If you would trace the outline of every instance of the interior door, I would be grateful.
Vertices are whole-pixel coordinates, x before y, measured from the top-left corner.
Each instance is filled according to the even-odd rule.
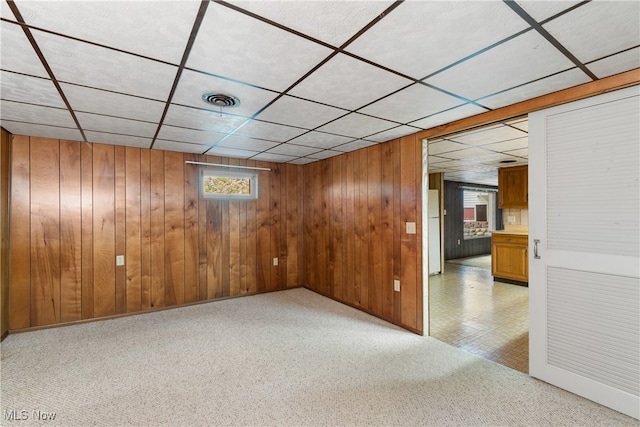
[[[529,114],[529,162],[530,370],[530,375],[640,419],[640,279],[640,88],[636,86]]]

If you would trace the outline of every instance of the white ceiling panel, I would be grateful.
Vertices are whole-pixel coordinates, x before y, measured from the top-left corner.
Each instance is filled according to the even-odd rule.
[[[264,120],[279,123],[283,123],[308,129],[313,129],[339,117],[348,113],[348,111],[316,103],[285,95],[257,116],[260,120]]]
[[[383,12],[393,2],[385,1],[366,2],[362,1],[305,1],[301,2],[259,1],[232,1],[233,4],[297,31],[337,47],[343,44],[354,34]]]
[[[56,108],[33,105],[10,101],[2,101],[2,120],[18,121],[30,123],[72,128],[77,128],[69,111],[65,108]]]
[[[456,135],[447,138],[447,139],[461,143],[471,145],[482,145],[525,137],[528,136],[526,132],[504,125],[497,125],[484,128],[479,130]]]
[[[56,78],[61,81],[83,85],[160,100],[165,100],[170,92],[178,67],[169,65],[85,43],[64,38],[34,30],[33,34]]]
[[[513,155],[511,156],[516,156],[526,158],[528,158],[528,147],[526,148],[522,148],[520,149],[507,151],[506,154]]]
[[[152,142],[152,138],[137,137],[139,136],[122,135],[110,133],[87,131],[84,132],[89,142],[106,144],[121,145],[140,148],[149,148]]]
[[[415,134],[418,130],[417,128],[403,125],[367,137],[368,140],[378,142],[384,142],[388,141],[408,135]]]
[[[602,78],[637,68],[640,68],[640,47],[638,47],[591,63],[587,66],[597,77]]]
[[[158,138],[170,141],[182,142],[205,145],[209,146],[214,144],[224,137],[224,134],[212,132],[201,131],[165,125],[163,125],[158,135]]]
[[[20,26],[3,21],[0,26],[0,63],[3,69],[31,75],[49,78],[48,74],[32,47]]]
[[[77,128],[68,128],[18,122],[10,121],[3,117],[0,121],[0,125],[13,135],[22,135],[47,138],[60,139],[75,141],[83,141],[82,135]]]
[[[172,151],[176,151],[186,153],[191,153],[200,154],[207,150],[209,147],[208,145],[204,145],[194,144],[176,141],[157,139],[154,145],[153,149]]]
[[[437,142],[428,142],[428,151],[429,155],[434,155],[443,154],[447,157],[450,157],[447,155],[443,153],[446,153],[462,150],[468,148],[466,145],[451,141],[447,140],[438,140]]]
[[[299,165],[303,165],[311,163],[316,161],[319,159],[303,158],[297,158],[299,159],[292,160],[287,163]],[[338,152],[338,154],[342,154],[344,153]]]
[[[259,153],[255,151],[237,149],[229,148],[228,147],[216,146],[209,150],[206,154],[211,155],[230,157],[234,158],[247,159]]]
[[[279,154],[265,153],[260,153],[253,157],[252,156],[252,160],[262,161],[275,162],[286,163],[297,158],[295,156],[291,156]]]
[[[488,111],[488,110],[473,104],[465,104],[458,107],[409,123],[411,125],[423,129],[428,129],[439,125],[444,124],[463,118],[468,117]]]
[[[1,96],[3,100],[8,100],[54,107],[65,108],[67,107],[60,96],[58,91],[51,80],[38,77],[34,77],[3,71],[0,72],[1,90]]]
[[[302,157],[303,156],[309,156],[322,150],[316,148],[303,146],[292,144],[283,144],[275,147],[269,150],[268,149],[268,153],[281,154],[285,154],[289,155]]]
[[[258,120],[253,120],[248,123],[236,131],[234,135],[249,137],[264,139],[280,142],[284,142],[300,135],[307,131],[303,129],[285,126],[272,123],[257,121]]]
[[[314,66],[331,53],[330,49],[230,9],[214,2],[210,3],[187,62],[189,68],[235,79],[269,89],[280,90],[286,89]]]
[[[446,156],[451,158],[455,160],[466,159],[473,159],[474,157],[478,157],[487,156],[487,151],[477,147],[468,147],[462,150],[447,152]]]
[[[353,141],[334,147],[335,151],[347,152],[352,151],[378,144],[376,142],[365,140],[359,139],[354,141]]]
[[[426,80],[427,82],[439,87],[470,99],[476,99],[564,70],[571,68],[575,65],[535,31],[531,31],[515,38]]]
[[[577,68],[573,69],[521,86],[484,98],[478,100],[479,103],[493,109],[513,104],[552,92],[568,88],[591,81],[591,79],[581,70]]]
[[[383,117],[403,123],[407,123],[427,116],[432,115],[459,105],[462,101],[459,99],[421,84],[415,84],[391,96],[376,102],[358,111],[378,117]]]
[[[235,97],[241,102],[238,106],[224,108],[225,111],[231,114],[250,117],[261,109],[277,96],[277,93],[228,80],[189,70],[184,70],[182,74],[175,93],[172,99],[172,103],[220,111],[219,109],[203,100],[202,95],[210,93],[223,94]]]
[[[511,121],[506,122],[507,125],[511,126],[524,131],[528,133],[528,119],[526,118],[520,118],[522,119],[518,119]]]
[[[239,126],[247,120],[246,118],[213,111],[181,106],[172,104],[169,109],[165,118],[164,124],[181,127],[224,133],[230,132]]]
[[[343,108],[354,110],[376,100],[410,84],[409,80],[343,54],[338,54],[290,91],[292,95],[321,102]]]
[[[429,155],[428,158],[428,163],[430,172],[432,170],[431,166],[434,165],[452,160],[448,158],[439,156]]]
[[[256,152],[260,152],[265,151],[279,144],[278,142],[264,140],[238,136],[232,135],[219,143],[219,146],[224,147],[236,149],[247,150]]]
[[[444,176],[445,180],[450,181],[454,181],[466,183],[473,183],[480,184],[497,186],[497,170],[488,172],[479,171],[466,171],[450,172],[446,172]]]
[[[76,116],[83,130],[88,130],[102,132],[107,132],[135,136],[146,137],[153,138],[158,127],[156,123],[139,121],[87,113],[82,113],[76,112]]]
[[[71,106],[75,111],[101,114],[132,119],[151,121],[158,121],[161,117],[166,103],[157,101],[90,88],[82,86],[61,83],[62,90]]]
[[[327,149],[352,141],[354,138],[340,136],[329,134],[323,132],[311,131],[300,136],[289,142],[299,145],[302,145],[319,148]]]
[[[609,55],[640,44],[640,2],[636,1],[593,1],[578,8],[574,11],[549,22],[543,26],[549,32],[573,54],[584,63]]]
[[[26,23],[37,27],[46,28],[55,32],[100,44],[112,46],[127,51],[177,64],[181,61],[199,6],[199,2],[191,1],[162,1],[161,6],[158,2],[141,1],[47,1],[15,0],[17,5]]]
[[[316,159],[324,159],[336,156],[342,154],[342,152],[333,150],[324,150],[313,154],[308,155],[309,158]]]
[[[532,17],[538,22],[543,21],[581,2],[579,1],[567,0],[527,1],[519,0],[516,2]]]
[[[348,51],[377,63],[399,71],[416,79],[421,79],[434,72],[526,28],[526,23],[501,2],[462,2],[411,1],[403,3],[347,48]]]
[[[352,113],[335,121],[321,127],[317,130],[357,138],[362,138],[397,126],[397,124],[376,118],[371,117],[356,113]]]
[[[511,140],[482,145],[483,150],[484,149],[500,152],[515,150],[529,147],[528,146],[528,137],[524,137]]]

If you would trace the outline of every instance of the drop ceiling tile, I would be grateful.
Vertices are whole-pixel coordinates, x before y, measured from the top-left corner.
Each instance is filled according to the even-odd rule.
[[[313,129],[339,117],[348,113],[348,111],[316,103],[285,95],[258,115],[258,119],[272,122],[296,126],[308,129]]]
[[[248,123],[236,131],[234,135],[270,140],[280,142],[284,142],[300,135],[307,131],[303,129],[285,126],[272,123],[257,121],[258,120],[253,120]]]
[[[320,149],[311,147],[307,147],[288,143],[277,146],[267,151],[269,153],[279,154],[283,154],[298,157],[307,156],[314,157],[310,155],[320,152]]]
[[[221,140],[224,136],[224,134],[212,132],[201,131],[165,125],[163,125],[158,135],[158,138],[170,141],[181,142],[211,146]]]
[[[344,153],[340,151],[330,150],[323,150],[308,156],[309,158],[318,159],[324,159],[344,154]]]
[[[260,152],[265,151],[279,144],[278,142],[264,140],[252,138],[243,137],[232,135],[219,143],[219,146],[223,147]]]
[[[321,67],[290,91],[292,95],[352,110],[360,108],[367,104],[410,84],[410,80],[404,78],[343,54],[338,54]]]
[[[223,133],[227,133],[232,131],[247,120],[245,117],[231,115],[202,109],[180,106],[172,104],[169,108],[163,124],[179,127],[184,127],[199,130],[213,131]]]
[[[222,5],[210,2],[186,65],[190,68],[238,80],[265,88],[281,91],[287,88],[299,78],[331,53],[330,49],[230,9]]]
[[[2,69],[42,77],[49,78],[48,74],[24,33],[20,26],[7,22],[3,21],[0,27],[0,62],[2,65]],[[3,5],[7,2],[2,2]]]
[[[463,144],[447,140],[442,141],[432,142],[428,142],[428,151],[429,155],[436,155],[456,151],[463,150],[470,147]],[[449,156],[445,154],[446,157],[450,157]]]
[[[593,72],[597,77],[602,78],[637,68],[640,68],[640,47],[638,47],[588,64],[587,68]]]
[[[264,161],[284,163],[297,159],[295,156],[290,156],[279,154],[265,153],[261,153],[251,158],[253,160]]]
[[[378,144],[376,142],[365,140],[360,139],[338,146],[334,147],[334,150],[345,152],[349,152],[358,150],[360,149]]]
[[[528,135],[524,132],[504,125],[496,125],[481,129],[476,131],[468,132],[452,136],[447,138],[450,140],[469,145],[477,146],[504,141],[520,138]]]
[[[469,171],[447,172],[444,177],[446,181],[453,181],[472,184],[481,184],[486,185],[497,186],[497,170],[492,172],[478,171]]]
[[[2,119],[5,120],[17,121],[45,125],[72,128],[77,128],[69,111],[65,108],[55,108],[21,103],[10,101],[2,101]]]
[[[515,150],[508,151],[505,153],[514,156],[525,158],[528,158],[528,148],[529,147]]]
[[[172,86],[177,71],[177,67],[92,45],[34,30],[33,34],[56,78],[61,81],[83,85],[160,100],[166,100]]]
[[[255,151],[236,149],[226,147],[216,146],[205,153],[211,155],[216,155],[220,156],[236,158],[247,159],[259,153]]]
[[[528,147],[528,137],[524,137],[495,143],[487,144],[482,146],[483,149],[491,150],[497,152],[502,152],[520,149]]]
[[[476,99],[564,70],[571,68],[575,65],[535,31],[530,31],[472,58],[426,80],[428,83],[470,99]]]
[[[132,119],[151,121],[158,121],[161,117],[165,107],[165,103],[157,101],[90,88],[82,86],[61,83],[62,90],[74,111],[100,114]]]
[[[300,136],[290,141],[291,143],[313,147],[327,149],[353,141],[353,138],[340,136],[326,133],[323,132],[311,131]]]
[[[408,135],[414,134],[419,131],[416,127],[404,126],[400,126],[367,137],[368,140],[378,142],[385,142]]]
[[[571,87],[592,81],[587,75],[579,69],[575,68],[570,70],[508,90],[478,100],[479,103],[493,109],[513,104],[539,96]]]
[[[283,2],[233,1],[235,5],[302,33],[337,47],[341,45],[359,30],[383,12],[393,2],[389,1],[364,2],[358,1],[309,1],[299,2],[289,1]]]
[[[435,165],[440,163],[450,161],[451,159],[444,157],[432,155],[429,155],[428,158],[428,164],[431,168],[431,165]]]
[[[463,58],[526,28],[526,23],[501,2],[452,2],[414,1],[404,2],[353,43],[347,47],[348,51],[377,63],[399,71],[416,79],[420,79]]]
[[[528,133],[528,118],[523,118],[525,119],[519,119],[512,121],[507,122],[506,124],[524,131]]]
[[[155,142],[153,149],[159,150],[176,151],[186,153],[194,153],[201,154],[205,152],[209,147],[209,145],[194,144],[182,142],[166,140],[158,139]]]
[[[152,138],[154,136],[158,126],[154,123],[118,118],[88,113],[78,113],[77,111],[76,116],[83,130],[114,133],[126,135]]]
[[[27,24],[81,39],[177,64],[180,62],[199,8],[199,2],[181,1],[163,1],[160,8],[156,2],[138,1],[96,1],[86,2],[78,1],[36,2],[29,0],[17,0],[16,4]]]
[[[60,139],[75,141],[83,141],[82,135],[77,128],[68,128],[26,123],[10,121],[3,117],[0,121],[0,125],[9,132],[14,135],[22,135],[47,138]]]
[[[299,165],[303,165],[311,163],[316,161],[319,159],[303,158],[297,158],[299,159],[292,160],[287,163]]]
[[[444,124],[460,119],[483,113],[489,110],[472,104],[471,104],[464,104],[460,106],[416,121],[409,123],[410,125],[418,127],[422,129],[428,129],[439,125]]]
[[[516,2],[532,17],[538,22],[540,22],[553,16],[581,2],[579,1],[568,0],[552,1],[526,1],[520,0]]]
[[[0,72],[1,96],[3,100],[15,101],[53,107],[66,108],[66,107],[55,86],[51,80],[3,71]]]
[[[223,109],[230,114],[249,117],[255,114],[277,96],[276,92],[265,90],[248,85],[190,70],[184,70],[181,76],[175,93],[172,99],[172,103],[219,111],[219,108],[205,102],[202,98],[203,94],[212,93],[224,94],[237,98],[241,103],[237,106]]]
[[[320,127],[318,130],[356,138],[361,138],[381,132],[397,126],[397,124],[388,121],[375,118],[356,113],[353,113]]]
[[[640,1],[595,1],[584,5],[544,25],[545,29],[582,62],[588,62],[623,50],[640,44]]]
[[[486,156],[487,151],[480,148],[474,147],[470,147],[472,148],[468,148],[456,151],[446,152],[446,156],[451,158],[455,160],[468,159],[472,159],[476,157]]]
[[[152,138],[146,138],[142,137],[102,132],[84,131],[88,141],[94,143],[101,143],[106,144],[119,145],[142,148],[149,148],[152,142]]]
[[[481,153],[475,156],[468,157],[463,160],[465,165],[476,164],[481,168],[487,169],[486,164],[498,164],[502,160],[511,159],[511,156],[500,153],[492,152],[484,149],[481,151],[485,151],[485,153]]]

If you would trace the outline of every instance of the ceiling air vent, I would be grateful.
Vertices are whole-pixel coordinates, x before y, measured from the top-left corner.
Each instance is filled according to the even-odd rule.
[[[240,103],[239,99],[229,95],[213,93],[207,93],[202,96],[202,99],[206,102],[217,107],[222,108],[235,107],[239,105]]]

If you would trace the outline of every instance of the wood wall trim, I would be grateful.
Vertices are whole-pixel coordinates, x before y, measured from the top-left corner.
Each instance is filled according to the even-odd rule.
[[[10,142],[11,136],[5,129],[1,128],[0,157],[0,259],[0,341],[4,339],[8,334],[9,322],[9,230],[9,202],[10,186],[9,179],[10,175],[9,171],[10,161]]]
[[[632,70],[622,73],[541,96],[483,113],[434,127],[416,133],[418,139],[422,139],[440,137],[488,125],[494,123],[519,117],[535,111],[567,103],[640,84],[640,67]]]

